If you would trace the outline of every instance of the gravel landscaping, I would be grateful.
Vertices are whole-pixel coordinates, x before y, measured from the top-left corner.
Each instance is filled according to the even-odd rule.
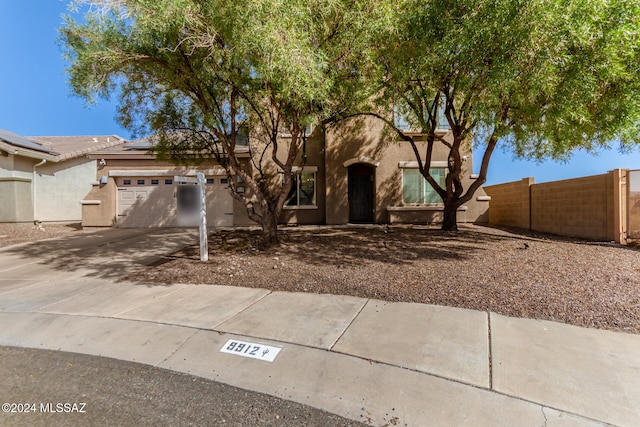
[[[84,232],[81,227],[80,223],[60,224],[42,224],[38,227],[31,223],[0,223],[0,247],[4,247],[15,244],[46,239],[57,237],[61,237]]]
[[[210,260],[205,263],[199,261],[199,247],[193,246],[167,257],[127,278],[141,282],[209,284],[264,288],[276,291],[326,293],[348,295],[392,301],[416,302],[489,311],[510,316],[549,320],[582,326],[640,334],[640,251],[633,247],[560,238],[548,235],[464,225],[458,233],[446,233],[426,226],[318,227],[283,228],[281,234],[282,246],[266,253],[255,249],[252,244],[259,237],[256,231],[225,231],[212,234],[209,242]]]
[[[510,316],[549,320],[571,324],[640,334],[640,251],[637,247],[579,240],[522,231],[463,225],[458,233],[444,233],[433,227],[419,226],[313,227],[288,227],[281,230],[282,246],[267,252],[259,251],[252,246],[260,234],[255,230],[222,231],[211,235],[209,243],[210,259],[207,263],[199,262],[199,246],[192,246],[169,256],[127,278],[146,283],[174,283],[211,284],[265,288],[277,291],[341,294],[382,300],[426,303],[494,312]],[[0,225],[0,247],[31,241],[84,233],[78,224],[44,224],[42,230],[31,224],[4,224]]]

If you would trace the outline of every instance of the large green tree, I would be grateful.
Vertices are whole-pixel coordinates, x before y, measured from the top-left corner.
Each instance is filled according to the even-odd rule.
[[[475,192],[485,181],[492,153],[499,142],[512,149],[519,156],[537,159],[551,158],[566,159],[575,148],[594,150],[618,142],[624,147],[636,145],[640,139],[640,2],[625,0],[400,0],[378,4],[387,25],[370,44],[372,81],[378,82],[376,102],[383,109],[394,105],[396,113],[404,114],[426,141],[426,151],[420,152],[415,135],[394,127],[400,138],[412,146],[423,176],[442,198],[444,205],[444,230],[457,230],[456,210],[472,198]],[[478,178],[465,189],[463,183],[463,154],[473,141],[477,150],[484,150]],[[430,166],[433,149],[437,144],[444,144],[449,153],[445,186],[441,186],[431,175]],[[452,131],[447,138],[438,130],[440,117]],[[389,110],[387,115],[376,113],[394,128]]]
[[[310,123],[319,123],[337,115],[358,97],[348,95],[359,85],[357,67],[364,50],[360,44],[369,39],[362,24],[370,10],[367,1],[329,0],[77,0],[74,4],[89,9],[81,22],[69,17],[60,31],[63,45],[71,64],[68,70],[73,93],[92,101],[97,97],[119,93],[119,120],[136,134],[154,134],[158,156],[182,163],[197,163],[213,158],[226,169],[233,196],[245,204],[250,219],[262,226],[263,244],[267,247],[278,243],[277,222],[293,183],[292,170],[295,163],[304,163],[305,129]],[[243,161],[241,155],[249,150],[251,161]],[[291,135],[285,142],[280,136],[285,132]],[[248,191],[238,191],[239,180]]]

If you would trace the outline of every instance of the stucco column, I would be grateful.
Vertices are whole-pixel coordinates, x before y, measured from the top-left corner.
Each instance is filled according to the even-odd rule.
[[[614,242],[621,244],[626,244],[628,221],[627,213],[628,203],[628,178],[629,174],[627,169],[615,169],[610,172],[613,179],[613,203],[614,213],[613,224]]]

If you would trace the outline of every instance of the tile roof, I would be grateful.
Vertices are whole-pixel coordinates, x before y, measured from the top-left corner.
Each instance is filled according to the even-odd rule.
[[[158,143],[154,140],[154,136],[148,136],[113,147],[105,149],[97,150],[91,153],[91,158],[99,158],[102,156],[120,156],[124,158],[137,158],[147,156],[155,157],[155,155],[149,151]],[[235,152],[238,154],[246,154],[250,153],[248,145],[236,145]]]
[[[58,162],[86,155],[96,151],[112,148],[123,144],[128,141],[116,135],[98,136],[39,136],[25,137],[9,131],[0,129],[0,149],[8,152],[12,154]]]
[[[48,154],[55,155],[50,149],[30,139],[17,134],[6,130],[0,129],[0,142],[5,143],[2,145],[8,145],[25,149],[39,152]]]
[[[57,160],[62,161],[92,153],[101,150],[112,148],[123,144],[128,141],[116,135],[108,135],[106,136],[37,136],[29,137],[34,141],[58,153]]]

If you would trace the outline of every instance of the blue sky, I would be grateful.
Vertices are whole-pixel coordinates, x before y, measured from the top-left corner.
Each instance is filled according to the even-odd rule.
[[[130,133],[115,123],[116,107],[114,102],[101,101],[88,109],[83,100],[71,96],[65,73],[66,63],[56,42],[58,28],[62,22],[61,14],[66,13],[67,0],[0,0],[0,28],[4,29],[0,41],[0,128],[26,136],[47,135],[97,135],[116,134],[129,139]],[[536,182],[542,182],[603,173],[615,168],[640,169],[640,150],[635,150],[632,154],[622,155],[615,150],[606,151],[597,156],[580,152],[576,153],[568,163],[546,162],[540,164],[524,160],[514,160],[513,155],[498,148],[493,154],[487,183],[492,184],[517,180],[526,177],[534,177]],[[477,173],[482,153],[478,152],[473,158]]]

